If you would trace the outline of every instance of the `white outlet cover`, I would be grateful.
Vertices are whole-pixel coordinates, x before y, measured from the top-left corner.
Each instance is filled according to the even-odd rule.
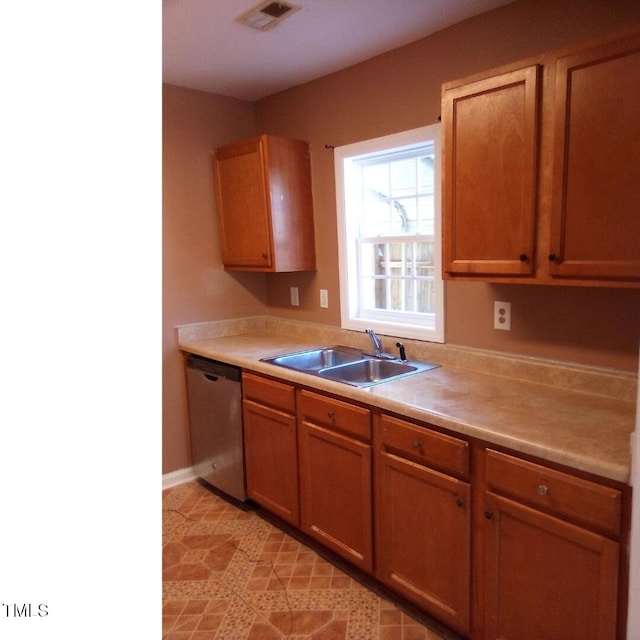
[[[494,329],[509,331],[511,330],[511,302],[494,301]]]

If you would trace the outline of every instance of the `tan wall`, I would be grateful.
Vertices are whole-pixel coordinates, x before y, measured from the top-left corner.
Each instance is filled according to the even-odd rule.
[[[255,134],[255,106],[251,103],[166,85],[163,89],[163,473],[191,466],[183,358],[178,350],[174,329],[175,325],[262,314],[266,313],[266,293],[264,276],[255,274],[230,274],[223,270],[218,246],[211,159],[211,152],[215,147]]]
[[[333,154],[324,145],[341,145],[433,123],[440,113],[440,86],[444,82],[640,23],[640,2],[601,0],[523,0],[464,22],[419,41],[334,74],[266,98],[257,104],[258,131],[306,139],[311,144],[318,272],[311,274],[280,274],[267,278],[269,312],[274,315],[339,325],[338,259]],[[446,284],[446,340],[451,343],[637,371],[640,318],[640,294],[636,291],[450,282]],[[493,330],[493,300],[512,302],[512,332]],[[289,286],[299,286],[301,303],[299,309],[289,306]],[[319,291],[322,287],[329,290],[330,309],[319,308]]]

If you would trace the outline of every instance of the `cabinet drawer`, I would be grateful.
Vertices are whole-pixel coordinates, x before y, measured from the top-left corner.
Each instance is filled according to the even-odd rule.
[[[457,476],[467,477],[469,470],[469,446],[467,442],[450,436],[444,435],[405,421],[382,415],[381,421],[382,439],[382,446],[389,451],[428,466],[437,468]]]
[[[615,536],[619,535],[621,519],[622,491],[605,486],[508,455],[487,449],[486,456],[486,471],[488,487],[495,492],[512,497],[555,514]]]
[[[371,412],[367,409],[352,405],[348,403],[333,399],[314,393],[302,390],[299,397],[299,409],[302,419],[317,424],[332,428],[365,440],[371,440]]]
[[[242,382],[243,398],[251,400],[286,412],[291,414],[295,414],[295,388],[290,385],[265,378],[248,373],[243,373]]]

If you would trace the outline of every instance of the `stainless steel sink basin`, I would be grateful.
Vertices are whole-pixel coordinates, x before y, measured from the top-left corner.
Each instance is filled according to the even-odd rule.
[[[319,371],[322,377],[353,384],[359,384],[374,383],[414,372],[418,369],[415,366],[397,361],[374,359],[368,359],[355,363],[326,369]]]
[[[301,371],[316,371],[330,367],[337,366],[362,360],[364,357],[361,351],[347,347],[339,346],[331,346],[322,348],[299,352],[263,359],[263,361]]]
[[[328,347],[281,355],[262,359],[262,361],[279,366],[359,387],[365,387],[397,379],[406,376],[429,370],[440,366],[436,364],[376,358],[353,348],[341,346]]]

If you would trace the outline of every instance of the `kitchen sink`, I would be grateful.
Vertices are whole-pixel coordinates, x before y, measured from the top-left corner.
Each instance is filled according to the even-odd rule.
[[[363,360],[364,356],[360,350],[350,348],[341,346],[332,346],[311,350],[287,354],[270,358],[263,359],[263,361],[304,372],[315,371]]]
[[[276,356],[262,359],[262,361],[268,363],[351,385],[361,387],[369,386],[430,370],[440,365],[430,363],[426,363],[376,357],[353,348],[341,346],[331,346],[322,348]]]

